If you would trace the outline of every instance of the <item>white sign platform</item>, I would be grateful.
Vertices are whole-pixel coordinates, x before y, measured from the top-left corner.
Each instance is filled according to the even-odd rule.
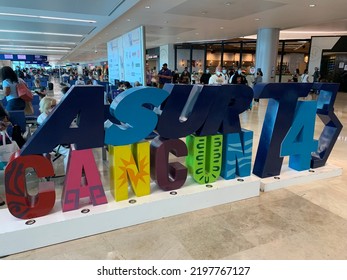
[[[7,209],[0,210],[0,256],[12,254],[72,240],[134,225],[192,211],[259,196],[260,192],[260,179],[254,175],[243,179],[221,180],[209,185],[200,185],[193,183],[191,178],[188,178],[186,184],[181,188],[173,192],[162,192],[153,183],[152,194],[142,197],[131,197],[128,201],[115,202],[109,191],[107,193],[108,204],[92,207],[94,206],[86,204],[78,210],[66,212],[61,211],[60,200],[57,200],[51,214],[28,221],[14,218]]]
[[[327,164],[327,165],[319,168],[302,171],[297,171],[292,169],[285,165],[282,167],[281,174],[277,176],[261,179],[261,191],[265,192],[279,189],[288,187],[294,185],[311,182],[317,180],[330,178],[342,175],[343,168],[332,165]]]

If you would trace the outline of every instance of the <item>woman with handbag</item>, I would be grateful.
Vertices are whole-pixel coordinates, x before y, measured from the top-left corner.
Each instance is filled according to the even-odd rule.
[[[5,66],[1,68],[0,73],[0,78],[2,82],[3,90],[4,93],[7,101],[6,108],[7,111],[18,110],[24,110],[26,105],[24,100],[18,97],[17,89],[17,85],[19,81],[17,75],[12,68],[8,66]]]

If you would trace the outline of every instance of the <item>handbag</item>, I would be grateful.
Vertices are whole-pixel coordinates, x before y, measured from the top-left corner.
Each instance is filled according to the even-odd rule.
[[[33,115],[34,113],[33,105],[32,105],[31,101],[25,101],[25,107],[24,111],[25,115]]]
[[[33,97],[33,93],[31,91],[27,86],[24,80],[20,79],[19,80],[16,87],[17,91],[18,97],[24,100],[25,101],[32,101]]]
[[[0,146],[0,170],[4,170],[9,160],[13,153],[17,152],[20,149],[15,141],[11,141],[10,145],[6,143],[6,137],[10,138],[5,130],[3,131],[1,131],[2,143]]]

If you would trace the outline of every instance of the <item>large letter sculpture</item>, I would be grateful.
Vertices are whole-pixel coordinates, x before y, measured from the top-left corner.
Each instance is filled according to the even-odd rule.
[[[186,144],[182,140],[178,139],[170,139],[166,140],[157,136],[151,143],[151,177],[157,184],[162,190],[168,191],[178,189],[185,183],[187,176],[188,171],[185,166],[178,162],[173,162],[169,163],[169,158],[170,152],[177,157],[182,157],[187,156],[188,152]]]
[[[73,86],[57,105],[54,110],[46,119],[43,124],[39,126],[35,133],[34,137],[30,137],[21,150],[21,155],[40,154],[47,153],[51,151],[60,144],[75,144],[78,150],[94,148],[99,147],[103,147],[104,143],[104,128],[103,124],[104,118],[103,106],[104,102],[104,91],[102,86]],[[75,118],[77,127],[72,127],[71,125]]]
[[[322,121],[325,125],[323,130],[319,138],[318,149],[312,154],[311,167],[316,168],[321,167],[325,165],[330,154],[332,150],[343,127],[343,126],[337,117],[334,112],[334,105],[338,89],[339,89],[339,84],[327,83],[314,83],[314,89],[319,90],[320,93],[318,97],[317,114]]]
[[[242,129],[242,132],[240,133],[225,134],[223,140],[223,159],[221,176],[226,180],[233,179],[237,176],[243,177],[250,176],[251,170],[252,153],[253,139],[253,133],[254,132]]]
[[[136,196],[144,196],[150,194],[150,151],[149,142],[141,142],[132,145],[120,146],[109,146],[109,159],[110,169],[111,191],[116,201],[119,201],[128,199],[128,179],[130,182],[133,190]]]
[[[281,144],[293,122],[296,107],[298,98],[307,96],[312,86],[312,83],[267,83],[269,84],[261,83],[255,85],[254,90],[254,97],[259,99],[268,98],[270,99],[268,105],[259,142],[258,148],[253,170],[254,174],[261,178],[264,178],[279,175],[281,170],[283,159],[280,154],[281,152]]]
[[[188,156],[186,159],[187,166],[189,171],[193,178],[197,183],[202,184],[212,183],[216,181],[220,175],[221,171],[222,156],[223,142],[223,135],[219,134],[220,135],[206,136],[200,136],[191,135],[186,138],[186,141],[188,149]]]
[[[314,139],[314,132],[315,122],[316,108],[317,104],[316,101],[299,101],[297,104],[297,108],[295,114],[293,123],[285,138],[282,143],[281,148],[281,156],[290,156],[289,161],[289,167],[298,171],[308,170],[310,167],[311,157],[311,153],[316,150],[318,145],[318,141]]]
[[[50,177],[54,175],[53,167],[49,159],[41,155],[20,156],[17,152],[10,160],[5,170],[5,181],[6,199],[10,213],[14,216],[21,219],[29,219],[47,215],[54,207],[56,195],[55,196],[54,182],[39,182],[38,193],[35,195],[29,195],[26,186],[25,170],[28,168],[34,168],[38,178]]]
[[[120,126],[109,121],[105,121],[105,143],[114,146],[131,144],[140,141],[149,135],[157,125],[158,117],[154,111],[146,108],[146,104],[150,104],[157,107],[167,98],[168,94],[166,91],[157,88],[149,87],[137,87],[126,90],[114,99],[110,107],[110,111],[111,115],[121,122]]]
[[[91,149],[83,150],[76,150],[72,144],[69,158],[68,167],[63,189],[61,202],[63,211],[69,211],[79,209],[80,198],[89,198],[91,203],[95,206],[108,203],[103,187],[98,169]]]

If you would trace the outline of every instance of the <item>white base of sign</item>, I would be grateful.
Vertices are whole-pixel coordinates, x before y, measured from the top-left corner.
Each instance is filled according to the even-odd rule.
[[[284,165],[282,168],[280,175],[263,179],[261,179],[261,191],[265,192],[279,189],[288,187],[294,185],[311,182],[317,180],[330,178],[342,175],[343,168],[332,165],[327,164],[327,165],[319,168],[302,171],[296,171]]]
[[[253,175],[247,178],[228,180],[221,180],[209,185],[198,185],[189,178],[184,186],[174,192],[165,192],[158,189],[154,184],[150,195],[142,197],[132,197],[128,200],[116,203],[108,190],[106,193],[109,204],[94,206],[86,204],[78,210],[66,212],[61,211],[60,200],[57,200],[53,209],[49,215],[28,221],[15,218],[7,209],[0,210],[0,256],[8,255],[76,239],[138,224],[197,210],[258,196],[260,191],[260,179]],[[35,222],[30,225],[25,224]]]

